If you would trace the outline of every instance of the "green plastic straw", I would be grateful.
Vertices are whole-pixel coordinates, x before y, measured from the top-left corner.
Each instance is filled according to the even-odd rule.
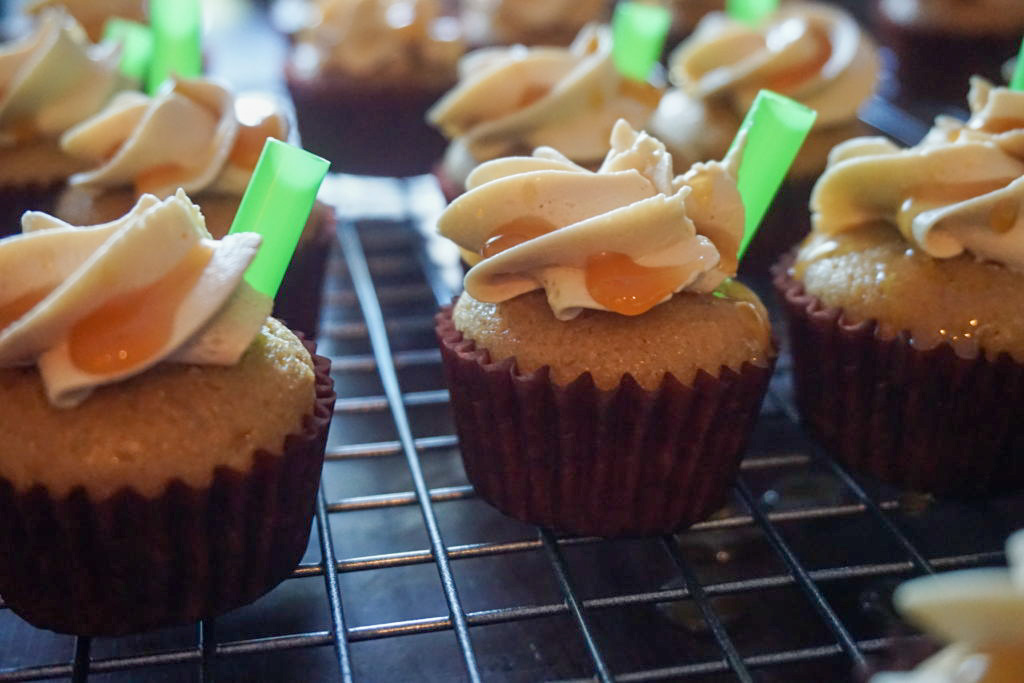
[[[123,74],[141,83],[146,79],[153,56],[154,46],[154,38],[150,28],[142,24],[116,17],[112,17],[106,23],[104,29],[103,42],[113,42],[121,44],[121,55],[119,67]]]
[[[328,161],[301,149],[271,138],[266,142],[229,232],[258,232],[263,239],[260,249],[245,275],[247,281],[255,289],[271,297],[275,297],[312,208],[317,194],[330,165]]]
[[[817,116],[815,111],[799,103],[768,90],[761,90],[747,114],[730,149],[735,148],[746,132],[746,140],[738,173],[738,187],[745,209],[745,228],[738,255],[741,259],[754,236]]]
[[[629,78],[641,81],[647,80],[653,67],[658,61],[671,24],[671,13],[665,8],[660,6],[626,2],[616,5],[613,20],[613,61],[620,73]]]
[[[1015,69],[1009,85],[1010,89],[1016,91],[1024,91],[1024,40],[1022,40],[1021,48],[1017,57]]]
[[[154,40],[154,53],[146,88],[150,94],[155,93],[166,79],[172,75],[188,78],[200,75],[202,66],[201,41],[201,21],[200,0],[150,0],[149,9]]]
[[[779,0],[727,0],[726,5],[727,13],[733,18],[739,21],[750,24],[758,24],[762,19],[776,10],[779,4]]]

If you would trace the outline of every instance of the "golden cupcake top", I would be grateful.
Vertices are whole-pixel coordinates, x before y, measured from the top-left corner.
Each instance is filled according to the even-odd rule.
[[[1024,221],[1020,211],[1024,196],[1024,93],[996,87],[981,79],[973,79],[969,99],[972,115],[966,123],[942,116],[920,144],[904,150],[885,138],[859,138],[837,146],[830,156],[828,167],[815,188],[811,200],[813,234],[822,238],[820,249],[828,250],[827,237],[877,222],[897,230],[909,246],[939,260],[953,258],[966,252],[978,259],[999,264],[1018,271],[1024,268]]]
[[[744,210],[734,177],[742,147],[724,161],[695,164],[685,175],[674,176],[671,157],[657,140],[619,120],[611,135],[611,147],[597,172],[586,169],[552,148],[541,147],[530,157],[511,157],[484,163],[469,176],[468,191],[449,205],[439,220],[439,232],[481,259],[466,275],[465,289],[476,300],[493,303],[509,300],[533,290],[543,289],[555,317],[564,320],[575,318],[584,309],[610,311],[629,316],[640,315],[682,291],[710,293],[736,272],[738,247],[744,230]]]
[[[0,46],[0,147],[41,138],[55,138],[75,124],[98,112],[118,90],[123,89],[127,84],[119,73],[117,47],[110,45],[92,45],[76,21],[63,11],[50,9],[44,13],[32,33],[18,40]]]
[[[63,408],[79,405],[95,388],[134,377],[163,361],[201,365],[231,365],[237,362],[259,331],[271,309],[272,300],[252,289],[242,278],[262,242],[256,233],[238,233],[212,241],[199,210],[181,190],[164,201],[147,194],[121,219],[103,225],[75,227],[40,212],[27,212],[22,220],[23,234],[0,241],[0,368],[36,365],[50,403]]]
[[[949,645],[911,672],[877,674],[870,683],[1016,683],[1024,678],[1024,530],[1011,536],[1007,543],[1008,569],[989,568],[958,571],[915,579],[900,585],[894,596],[896,607],[907,620]]]
[[[313,78],[320,74],[338,73],[354,79],[384,86],[391,84],[415,85],[426,90],[444,88],[455,80],[456,65],[465,50],[460,27],[454,18],[442,16],[439,0],[318,0],[306,27],[299,31],[292,62],[298,73],[304,77]]]
[[[71,176],[69,185],[97,189],[133,188],[136,194],[150,193],[162,198],[172,195],[179,187],[193,195],[203,192],[237,195],[243,194],[267,137],[287,139],[289,124],[282,110],[273,111],[251,126],[240,122],[233,93],[226,87],[209,78],[171,79],[154,97],[137,92],[125,92],[114,98],[106,108],[70,129],[61,137],[61,147],[70,156],[92,164],[93,168]]]
[[[452,180],[462,185],[471,170],[480,162],[514,154],[527,154],[540,145],[554,146],[568,158],[585,165],[598,165],[607,150],[608,135],[617,120],[624,119],[636,128],[642,128],[660,99],[660,90],[648,84],[631,80],[619,74],[612,60],[612,35],[609,26],[589,25],[582,30],[569,48],[517,46],[477,50],[467,55],[460,64],[460,83],[428,112],[428,120],[453,141],[446,152],[443,169]]]

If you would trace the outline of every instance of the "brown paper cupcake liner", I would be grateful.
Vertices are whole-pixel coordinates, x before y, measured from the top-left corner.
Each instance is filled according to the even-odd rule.
[[[551,381],[547,366],[531,373],[520,373],[512,359],[492,363],[488,353],[463,337],[452,322],[451,306],[437,314],[436,327],[466,474],[480,496],[503,513],[526,522],[583,535],[636,536],[673,532],[703,519],[725,504],[773,368],[744,364],[739,373],[724,367],[717,378],[701,371],[691,388],[667,374],[657,391],[645,390],[628,374],[614,390],[597,389],[588,372],[564,387]]]
[[[876,321],[848,322],[840,309],[826,306],[788,273],[793,256],[786,256],[773,270],[774,284],[787,317],[797,402],[806,425],[833,453],[852,468],[903,488],[955,496],[977,496],[1024,488],[1024,423],[1018,417],[1024,401],[1024,367],[1005,353],[991,360],[983,354],[973,359],[961,358],[948,343],[927,351],[914,349],[906,332],[889,339],[878,333]]]
[[[0,593],[11,610],[38,627],[81,635],[119,635],[213,617],[257,599],[289,576],[306,549],[335,394],[328,359],[315,355],[315,344],[303,341],[315,360],[316,398],[312,413],[304,418],[303,431],[286,436],[283,453],[255,452],[251,470],[242,472],[226,467],[216,468],[211,485],[199,489],[174,480],[158,498],[147,498],[127,488],[103,501],[92,501],[81,486],[62,498],[53,498],[42,485],[20,493],[5,478],[0,481]]]
[[[61,180],[47,183],[32,183],[16,186],[0,186],[0,238],[21,233],[21,217],[24,212],[32,210],[50,213],[55,205],[56,198],[60,190],[64,187],[65,181]]]
[[[444,138],[425,121],[426,112],[447,88],[431,91],[413,88],[369,88],[368,84],[329,76],[314,80],[301,77],[290,66],[286,73],[288,87],[295,105],[298,124],[304,148],[330,160],[333,171],[357,174],[389,176],[409,176],[427,173],[442,154],[445,146]]]

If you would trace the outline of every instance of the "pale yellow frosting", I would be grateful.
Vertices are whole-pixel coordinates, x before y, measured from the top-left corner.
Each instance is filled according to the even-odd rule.
[[[236,233],[218,241],[211,239],[198,208],[181,192],[163,201],[146,194],[124,218],[98,226],[74,227],[45,214],[30,211],[23,216],[23,234],[0,241],[0,367],[37,364],[50,403],[59,408],[76,406],[96,387],[133,377],[163,360],[198,364],[231,365],[237,361],[259,331],[272,305],[269,298],[255,291],[241,279],[260,246],[258,233]],[[164,293],[137,300],[139,293]],[[166,320],[158,311],[169,306]]]
[[[498,159],[481,165],[469,178],[469,190],[450,205],[439,220],[439,232],[469,252],[484,255],[496,237],[509,232],[522,221],[550,227],[550,231],[484,258],[465,275],[465,290],[477,300],[494,304],[543,287],[555,317],[565,320],[576,317],[583,308],[613,311],[594,294],[590,282],[591,259],[609,253],[622,254],[642,268],[672,270],[674,287],[651,306],[668,300],[675,291],[710,292],[735,273],[737,250],[744,228],[744,212],[734,177],[740,151],[724,161],[696,164],[687,174],[675,177],[671,157],[659,141],[619,120],[611,134],[611,149],[597,172],[587,170],[551,148],[539,148],[533,156]]]
[[[936,258],[952,258],[966,251],[983,260],[997,262],[1015,270],[1024,269],[1024,216],[1020,213],[1024,195],[1024,93],[993,87],[983,79],[973,79],[969,101],[973,115],[966,123],[942,116],[920,145],[903,150],[884,138],[857,138],[834,148],[827,168],[812,193],[813,230],[826,236],[881,221],[898,229],[909,244]]]
[[[552,146],[577,163],[596,166],[606,153],[608,136],[617,119],[623,118],[636,128],[644,127],[661,94],[650,86],[625,79],[613,65],[611,30],[606,26],[589,25],[583,29],[569,48],[515,46],[508,48],[488,48],[472,52],[460,63],[460,83],[428,112],[428,120],[452,140],[444,158],[444,172],[454,182],[463,185],[470,171],[480,162],[515,154],[526,154],[541,145]]]
[[[872,677],[872,683],[1016,683],[1024,679],[1024,543],[1024,531],[1012,535],[1007,543],[1008,569],[972,569],[919,578],[905,583],[898,588],[894,597],[896,605],[903,616],[920,628],[950,645],[909,673],[883,673]]]
[[[95,164],[92,169],[72,176],[69,181],[72,186],[107,189],[136,186],[141,191],[167,198],[180,188],[193,195],[203,192],[241,195],[247,187],[255,159],[241,160],[233,152],[245,127],[239,123],[234,96],[226,87],[206,78],[173,80],[154,97],[133,91],[119,95],[102,111],[66,132],[61,139],[62,148],[68,155]],[[278,110],[271,112],[261,125],[266,129],[261,139],[248,141],[258,155],[267,134],[278,139],[286,139],[289,125],[284,113]]]
[[[462,15],[470,41],[479,45],[493,42],[508,44],[531,41],[539,36],[558,34],[575,35],[586,23],[602,20],[607,10],[606,0],[463,0]]]
[[[1019,34],[1024,28],[1024,4],[1018,0],[879,0],[879,11],[891,21],[909,27],[949,32],[954,34],[997,35],[1008,35]]]
[[[652,119],[650,131],[662,139],[677,158],[677,165],[686,166],[695,161],[722,156],[751,103],[761,89],[775,90],[818,111],[814,133],[855,123],[860,105],[873,93],[880,68],[876,48],[851,16],[838,9],[819,4],[788,3],[761,25],[753,26],[733,20],[721,12],[710,13],[700,23],[694,33],[675,50],[670,60],[670,76],[677,88],[666,94]]]
[[[299,32],[293,63],[300,74],[306,77],[313,77],[322,72],[336,72],[354,79],[380,83],[420,84],[425,89],[442,88],[455,81],[456,63],[465,50],[460,28],[453,18],[441,16],[439,0],[323,0],[316,5],[309,26]]]
[[[127,85],[117,71],[118,55],[116,46],[92,46],[74,18],[59,10],[45,11],[33,33],[17,41],[0,47],[0,146],[12,146],[23,140],[56,137],[73,125],[99,111],[116,91]]]

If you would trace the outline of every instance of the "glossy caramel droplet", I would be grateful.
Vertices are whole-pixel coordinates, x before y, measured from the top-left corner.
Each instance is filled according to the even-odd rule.
[[[663,93],[661,89],[649,83],[630,79],[621,79],[619,86],[619,90],[620,94],[652,108],[656,107],[660,101]]]
[[[189,170],[177,164],[165,164],[152,167],[138,174],[135,180],[135,191],[137,196],[146,193],[154,193],[158,190],[167,186],[176,187],[182,184],[190,175]]]
[[[525,108],[546,96],[550,91],[549,85],[534,84],[530,84],[523,90],[516,108],[519,109]]]
[[[82,371],[97,375],[104,375],[124,371],[142,364],[154,357],[167,342],[172,332],[175,315],[182,302],[199,279],[212,257],[213,250],[201,244],[195,247],[170,271],[156,282],[115,298],[103,305],[75,324],[69,333],[68,349],[71,362]]]
[[[597,303],[614,312],[632,316],[643,314],[677,289],[683,281],[683,269],[676,267],[662,267],[652,268],[639,265],[627,255],[619,252],[601,252],[588,258],[585,271],[585,282],[590,295]]]
[[[234,145],[229,156],[230,162],[243,168],[255,168],[266,141],[269,138],[281,139],[284,135],[277,117],[269,116],[254,125],[240,125]]]
[[[977,656],[985,660],[973,663],[984,672],[981,677],[976,679],[980,683],[1019,683],[1021,679],[1021,671],[1024,671],[1024,653],[1018,648],[1005,646],[997,648],[981,648]]]
[[[995,232],[1002,234],[1010,231],[1017,222],[1019,214],[1019,203],[1017,199],[1012,197],[1005,197],[996,202],[990,211],[989,220],[990,225]]]
[[[492,232],[478,252],[484,258],[488,258],[527,241],[549,233],[555,230],[556,226],[546,219],[536,216],[522,216],[505,223]]]
[[[52,291],[51,287],[38,290],[31,291],[7,303],[0,306],[0,333],[9,326],[27,313],[46,297]]]
[[[815,52],[812,58],[800,64],[772,76],[767,81],[762,87],[784,93],[790,91],[815,76],[828,61],[832,53],[831,41],[826,33],[819,29],[811,28],[808,33],[815,43]]]

